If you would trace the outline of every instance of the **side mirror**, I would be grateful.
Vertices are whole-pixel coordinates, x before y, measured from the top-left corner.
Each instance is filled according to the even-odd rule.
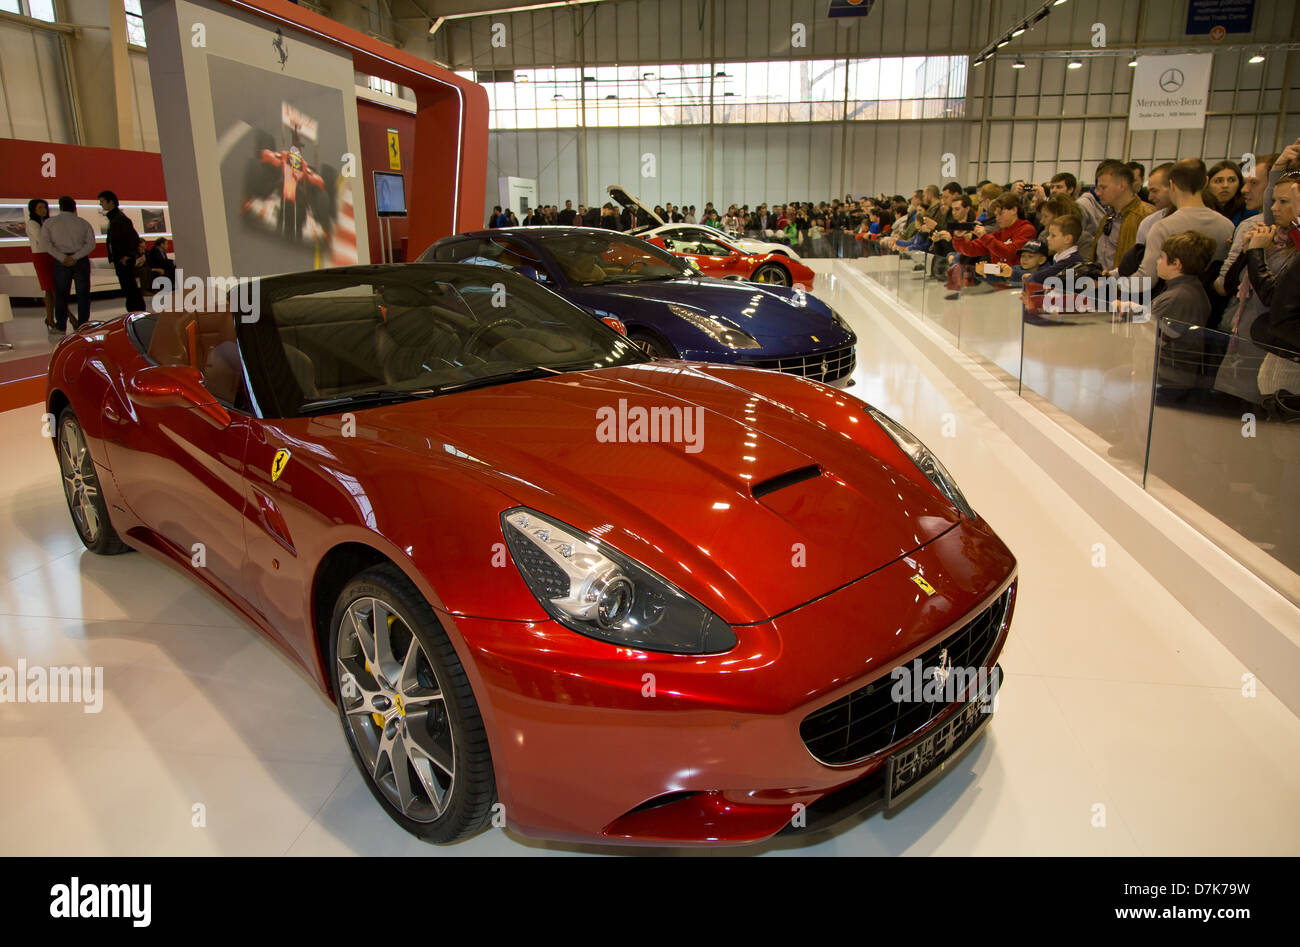
[[[144,407],[157,408],[176,407],[196,410],[217,429],[224,429],[232,422],[229,413],[204,386],[201,373],[190,365],[158,365],[145,368],[133,374],[126,382],[127,393],[131,401]]]

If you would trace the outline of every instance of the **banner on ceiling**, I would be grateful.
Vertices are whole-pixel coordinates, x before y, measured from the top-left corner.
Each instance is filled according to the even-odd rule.
[[[874,5],[875,0],[830,0],[828,16],[835,17],[867,16]]]
[[[1204,128],[1213,54],[1183,54],[1160,56],[1138,56],[1130,101],[1129,130]]]
[[[1185,32],[1189,35],[1248,33],[1252,31],[1255,0],[1189,0],[1186,28]]]

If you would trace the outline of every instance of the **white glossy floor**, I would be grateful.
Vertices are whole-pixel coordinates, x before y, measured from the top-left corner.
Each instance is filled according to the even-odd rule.
[[[1300,721],[1261,686],[1254,697],[1242,696],[1243,666],[998,430],[873,313],[855,278],[843,275],[817,285],[860,333],[855,394],[894,414],[930,444],[1021,560],[1021,590],[997,717],[981,743],[924,795],[893,820],[874,816],[826,834],[725,853],[781,854],[1083,854],[1087,855],[1300,854]],[[0,705],[0,854],[544,854],[632,851],[545,846],[497,829],[445,850],[418,843],[391,824],[374,803],[351,763],[332,708],[283,657],[231,612],[179,575],[136,554],[102,560],[82,550],[68,518],[39,407],[0,414],[0,441],[7,446],[0,482],[0,663],[103,665],[106,696],[101,714],[84,714],[78,705]],[[1094,543],[1106,544],[1106,565],[1093,568]],[[196,805],[204,807],[206,826],[193,826]],[[955,420],[955,437],[941,434]]]

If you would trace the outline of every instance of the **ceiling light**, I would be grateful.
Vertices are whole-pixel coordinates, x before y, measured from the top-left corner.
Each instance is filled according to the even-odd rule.
[[[564,99],[564,95],[558,93],[553,96],[553,100],[559,100]]]
[[[656,93],[656,97],[664,97],[668,94],[662,91],[660,91]]]
[[[605,100],[615,100],[619,97],[615,94],[609,94],[605,96]]]
[[[715,78],[730,78],[729,74],[723,70],[720,70],[715,73]]]
[[[997,44],[997,48],[1001,48],[1009,44],[1010,40],[1009,38],[1005,38]]]
[[[1063,4],[1067,1],[1065,0],[1055,0],[1053,6],[1058,6]]]
[[[1248,59],[1248,64],[1255,64],[1262,63],[1265,58],[1262,53],[1258,53]]]
[[[1137,63],[1137,59],[1135,55],[1128,61],[1127,65],[1132,68],[1132,67],[1136,67]]]
[[[652,72],[646,72],[648,73],[643,73],[642,78],[645,79],[653,79],[656,75]]]
[[[1013,69],[1022,69],[1027,67],[1022,57],[1018,56],[1012,66]]]
[[[1081,68],[1083,64],[1081,60],[1077,59],[1072,59],[1067,63],[1067,68],[1072,69],[1077,69]]]
[[[1014,30],[1011,35],[1013,38],[1018,37],[1022,35],[1026,32],[1026,26],[1022,26]]]

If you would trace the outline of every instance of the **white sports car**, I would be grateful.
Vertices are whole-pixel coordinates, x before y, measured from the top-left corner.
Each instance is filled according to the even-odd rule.
[[[607,186],[607,193],[622,207],[632,207],[639,217],[651,221],[650,225],[635,227],[629,233],[644,238],[662,236],[693,243],[720,238],[749,254],[779,253],[796,260],[801,259],[800,255],[791,247],[785,244],[733,235],[714,227],[701,224],[665,223],[662,218],[619,185]]]

